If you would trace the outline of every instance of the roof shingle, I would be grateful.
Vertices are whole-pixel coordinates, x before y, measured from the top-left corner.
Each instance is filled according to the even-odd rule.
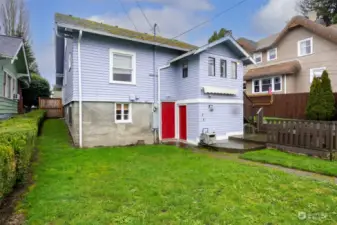
[[[0,56],[12,58],[15,57],[16,54],[19,48],[22,43],[22,39],[17,37],[8,36],[4,35],[0,35]]]
[[[197,48],[196,46],[183,42],[172,39],[165,38],[160,36],[156,36],[156,41],[153,35],[143,33],[134,31],[119,27],[97,22],[68,15],[57,13],[55,15],[55,22],[58,24],[70,25],[76,27],[93,30],[115,35],[122,36],[129,38],[137,39],[169,46],[183,49],[187,50],[191,50]]]

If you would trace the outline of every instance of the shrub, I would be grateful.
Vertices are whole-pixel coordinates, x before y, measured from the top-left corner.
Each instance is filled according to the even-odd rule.
[[[0,122],[0,200],[9,192],[16,182],[20,182],[24,181],[28,172],[36,138],[38,134],[39,127],[44,117],[45,112],[41,110],[37,110],[27,114],[21,115],[5,121]]]
[[[321,78],[315,77],[311,85],[310,90],[309,97],[306,109],[306,115],[307,119],[314,120],[330,120],[334,117],[335,113],[335,102],[334,97],[331,86],[331,82],[328,76],[327,71],[324,71]]]

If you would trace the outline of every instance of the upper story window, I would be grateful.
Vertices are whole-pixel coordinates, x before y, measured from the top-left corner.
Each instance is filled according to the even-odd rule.
[[[298,41],[298,56],[303,56],[308,55],[313,53],[313,38],[309,38],[302,40]]]
[[[111,49],[110,52],[110,82],[112,83],[127,84],[136,84],[136,55],[135,53],[127,52],[116,50]]]
[[[209,76],[215,76],[215,58],[211,57],[209,57],[208,60],[208,72]]]
[[[131,115],[131,104],[127,103],[116,103],[115,106],[115,122],[118,123],[130,123],[132,122]]]
[[[235,79],[237,79],[238,71],[238,63],[236,62],[232,62],[231,65],[231,73],[230,78]]]
[[[220,77],[228,78],[227,77],[227,61],[222,59],[220,61]]]
[[[267,55],[267,60],[269,61],[276,60],[277,58],[277,48],[273,48],[273,49],[268,50]]]
[[[268,93],[269,91],[274,92],[282,91],[282,81],[280,76],[276,77],[273,77],[257,79],[253,80],[253,84],[252,82],[253,88],[252,86],[253,93]]]
[[[310,82],[311,84],[315,76],[316,77],[321,77],[325,69],[326,71],[326,68],[324,67],[320,67],[322,68],[314,68],[310,69]]]
[[[187,78],[188,76],[188,61],[184,61],[182,67],[182,76],[183,78]]]
[[[262,52],[258,52],[260,53],[255,53],[254,52],[253,57],[256,63],[262,63]]]

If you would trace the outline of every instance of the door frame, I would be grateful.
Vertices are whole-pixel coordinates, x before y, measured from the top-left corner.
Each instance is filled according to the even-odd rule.
[[[175,126],[175,130],[174,128],[175,133],[174,138],[176,138],[176,115],[177,117],[176,110],[176,105],[177,105],[176,101],[161,101],[160,104],[159,117],[159,119],[160,117],[159,122],[160,120],[159,125],[160,130],[159,135],[159,140],[163,140],[162,135],[163,130],[162,123],[163,123],[162,118],[162,104],[165,103],[174,103],[174,112]]]
[[[175,108],[175,139],[177,140],[184,141],[188,142],[188,131],[189,133],[188,126],[188,122],[189,124],[188,117],[188,104],[186,103],[177,103],[176,101]],[[180,115],[179,106],[186,106],[186,140],[181,140],[180,137]]]

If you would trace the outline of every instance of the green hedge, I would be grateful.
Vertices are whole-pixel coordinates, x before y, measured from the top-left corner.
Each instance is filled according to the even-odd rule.
[[[11,119],[0,122],[0,200],[8,193],[11,191],[13,186],[18,182],[24,181],[28,172],[36,138],[38,135],[39,128],[44,118],[45,112],[41,110],[37,110],[23,115],[17,116]]]

